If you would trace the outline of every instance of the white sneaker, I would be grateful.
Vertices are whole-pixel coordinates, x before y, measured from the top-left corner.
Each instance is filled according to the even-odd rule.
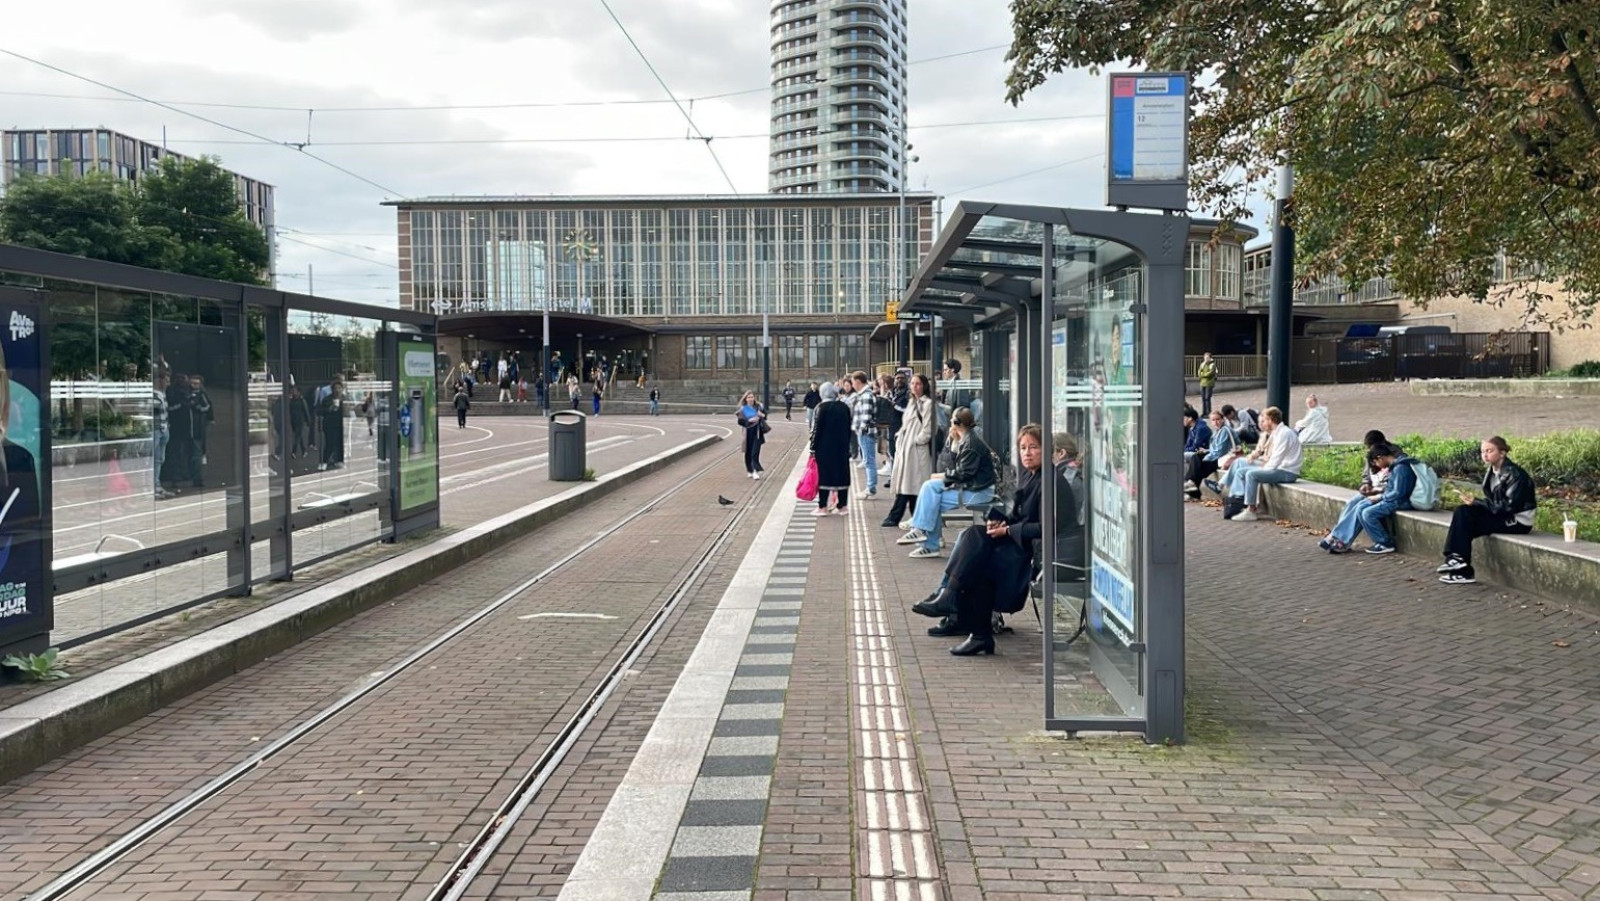
[[[897,540],[897,544],[905,545],[914,544],[919,544],[925,541],[927,537],[923,530],[912,528]]]
[[[908,517],[901,521],[898,525],[899,528],[908,530],[912,528],[912,520]]]
[[[874,491],[857,491],[855,495],[858,499],[867,500],[875,500],[878,494]]]
[[[1247,509],[1235,515],[1232,519],[1233,522],[1256,522],[1260,518],[1253,512]]]
[[[758,481],[760,480],[760,472],[756,472],[751,474],[752,479]]]
[[[828,515],[829,509],[824,507],[819,507],[814,510],[812,515],[815,516],[820,517]]]

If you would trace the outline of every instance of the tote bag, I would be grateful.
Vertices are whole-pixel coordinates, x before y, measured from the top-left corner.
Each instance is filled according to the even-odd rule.
[[[808,459],[805,472],[797,486],[796,491],[797,498],[802,501],[814,501],[818,495],[819,475],[815,456]]]

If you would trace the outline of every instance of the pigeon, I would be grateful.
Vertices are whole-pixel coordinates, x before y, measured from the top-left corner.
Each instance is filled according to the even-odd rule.
[[[736,502],[718,494],[717,501],[719,504],[725,506],[732,505]]]

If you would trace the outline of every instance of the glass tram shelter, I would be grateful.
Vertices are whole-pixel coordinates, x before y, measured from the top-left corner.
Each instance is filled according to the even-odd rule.
[[[970,325],[982,356],[982,429],[991,446],[1013,456],[1014,432],[1024,422],[1041,424],[1045,467],[1051,468],[1057,433],[1071,435],[1081,453],[1078,468],[1059,474],[1072,479],[1077,509],[1055,510],[1054,491],[1043,491],[1042,594],[1045,727],[1057,731],[1138,731],[1151,743],[1184,741],[1185,658],[1181,411],[1182,403],[1183,260],[1190,223],[1185,216],[962,202],[901,297],[901,315],[936,316]],[[1085,634],[1074,642],[1081,615],[1086,621]]]

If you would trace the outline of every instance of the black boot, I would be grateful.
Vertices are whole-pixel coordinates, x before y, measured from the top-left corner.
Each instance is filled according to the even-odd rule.
[[[993,636],[983,636],[971,635],[962,643],[950,649],[951,654],[957,656],[973,656],[981,653],[992,655],[996,652]]]
[[[913,606],[912,611],[921,615],[931,617],[947,617],[956,615],[958,611],[956,600],[957,590],[953,584],[948,584],[944,590],[935,594]]]
[[[935,637],[952,637],[967,634],[969,630],[963,629],[955,617],[946,617],[943,621],[927,630],[928,634]]]

